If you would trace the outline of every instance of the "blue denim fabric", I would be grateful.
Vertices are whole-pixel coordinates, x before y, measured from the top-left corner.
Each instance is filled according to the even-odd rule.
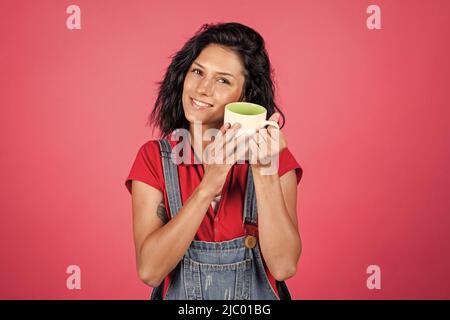
[[[171,282],[163,299],[170,300],[278,300],[265,272],[258,243],[254,248],[247,248],[244,243],[246,236],[242,236],[228,241],[218,242],[193,241],[180,262],[172,273]],[[173,156],[170,144],[166,139],[159,140],[163,165],[165,181],[171,216],[173,218],[182,206],[177,167],[171,160]],[[256,198],[251,170],[248,170],[244,209],[243,223],[251,223],[256,225],[257,221]],[[155,288],[151,298],[157,300]],[[285,295],[290,295],[284,283]],[[162,287],[158,290],[160,295]]]

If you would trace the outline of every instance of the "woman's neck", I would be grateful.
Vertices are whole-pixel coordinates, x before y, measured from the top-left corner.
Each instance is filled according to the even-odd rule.
[[[204,159],[202,158],[204,150],[209,143],[212,141],[206,138],[204,140],[204,134],[208,129],[213,128],[220,129],[213,126],[199,123],[194,123],[196,124],[191,123],[189,131],[191,140],[192,147],[199,160],[203,163]]]

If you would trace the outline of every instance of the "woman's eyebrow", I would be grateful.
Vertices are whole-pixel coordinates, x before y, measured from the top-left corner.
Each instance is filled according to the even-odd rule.
[[[234,75],[230,74],[231,73],[221,72],[217,72],[217,74],[226,75],[230,76],[234,78],[235,78]],[[195,62],[193,63],[200,67],[204,69],[206,68],[200,64],[201,63]]]

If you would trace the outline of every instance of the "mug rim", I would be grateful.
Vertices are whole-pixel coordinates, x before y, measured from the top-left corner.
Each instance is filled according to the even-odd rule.
[[[225,109],[232,113],[239,114],[239,116],[250,117],[260,116],[266,112],[267,114],[267,110],[264,106],[254,103],[242,101],[243,102],[236,101],[238,102],[233,102],[226,104]],[[261,108],[264,109],[261,113],[254,115],[241,114],[229,109],[230,108],[228,107],[237,104],[244,104],[256,106]]]

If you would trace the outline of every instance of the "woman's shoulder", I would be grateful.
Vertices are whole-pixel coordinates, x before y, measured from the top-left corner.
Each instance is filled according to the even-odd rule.
[[[162,179],[162,169],[160,164],[158,160],[159,158],[159,151],[158,140],[153,139],[145,142],[140,146],[132,166],[126,179],[125,184],[130,193],[132,189],[131,184],[131,180],[137,180],[145,183],[162,191],[163,190]]]
[[[159,154],[160,150],[159,141],[161,139],[150,139],[140,145],[139,149],[139,153],[145,154],[146,155],[150,155],[152,156],[156,154]]]
[[[153,162],[156,160],[154,159],[159,159],[161,155],[161,151],[164,149],[164,145],[161,144],[161,140],[165,140],[170,143],[168,144],[170,145],[169,150],[173,150],[173,149],[176,145],[178,142],[173,140],[169,138],[155,138],[148,140],[142,144],[139,148],[138,152],[138,156]],[[159,163],[158,161],[155,162]]]
[[[171,146],[172,146],[178,143],[180,141],[176,140],[175,140],[169,137],[164,137],[166,138],[153,138],[149,140],[148,140],[141,145],[141,149],[145,149],[150,150],[159,149],[160,142],[161,140],[165,140],[169,142]]]
[[[160,149],[158,139],[152,139],[146,141],[139,146],[136,154],[134,166],[137,166],[143,168],[149,168],[153,167],[158,169],[159,165],[158,159],[160,158]]]

